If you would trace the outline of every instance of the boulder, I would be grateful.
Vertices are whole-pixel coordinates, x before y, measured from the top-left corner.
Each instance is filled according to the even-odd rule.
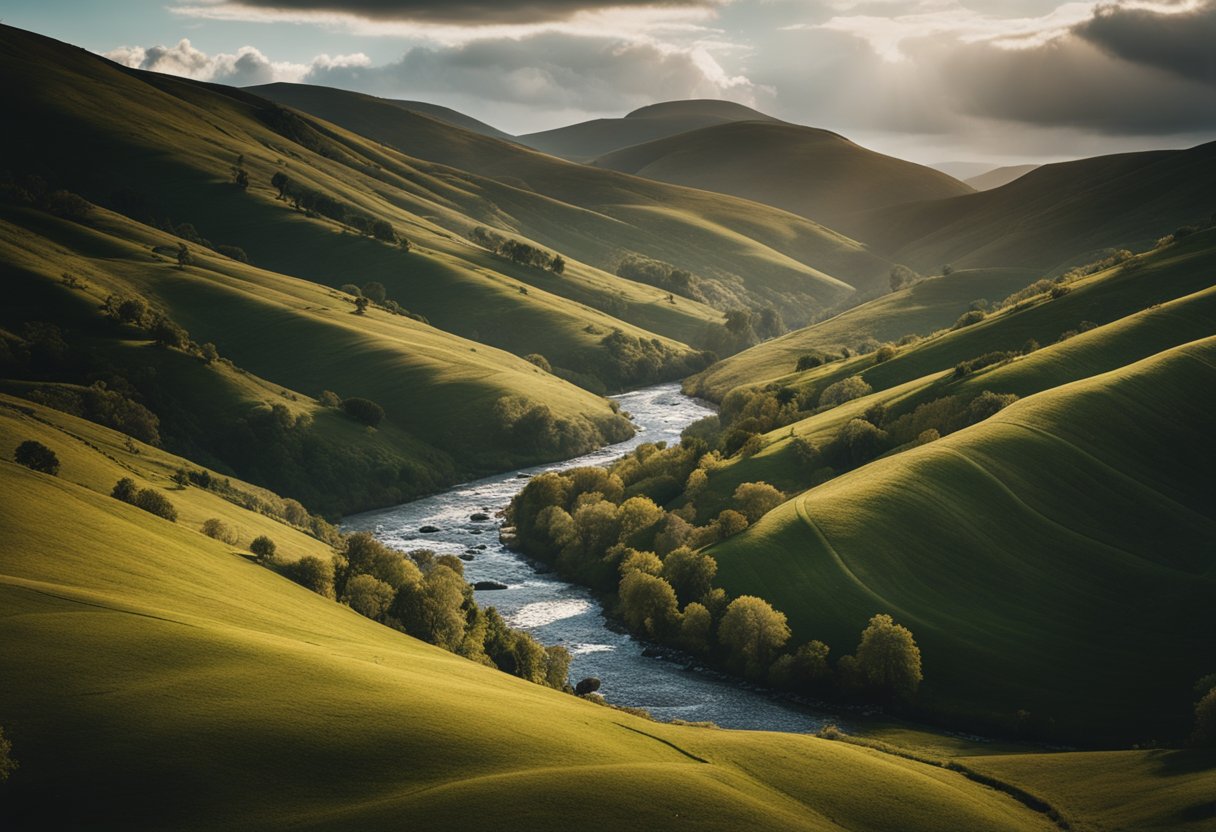
[[[441,531],[438,527],[431,525],[424,525],[418,530],[422,533],[435,533]]]
[[[507,585],[497,581],[489,580],[477,581],[473,586],[474,589],[479,591],[498,590],[504,590],[509,589]]]
[[[593,693],[599,690],[601,686],[601,680],[595,677],[587,677],[578,682],[575,688],[575,694],[582,696]]]

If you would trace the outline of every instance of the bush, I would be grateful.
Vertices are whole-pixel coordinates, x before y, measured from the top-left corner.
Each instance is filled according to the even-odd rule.
[[[215,251],[220,254],[236,261],[244,263],[250,263],[249,259],[245,251],[238,246],[226,245],[221,244],[215,247]]]
[[[60,469],[60,463],[56,455],[49,447],[35,440],[26,440],[17,447],[14,453],[14,461],[32,470],[56,476]]]
[[[118,480],[111,493],[112,497],[121,501],[134,504],[138,489],[133,479],[124,477]]]
[[[323,390],[317,397],[320,404],[326,407],[337,408],[342,406],[342,400],[338,395],[332,391],[328,390]]]
[[[895,357],[898,351],[895,346],[888,344],[882,346],[875,352],[874,357],[875,363],[882,363]]]
[[[222,520],[215,518],[211,518],[203,522],[201,529],[202,533],[211,538],[230,545],[236,545],[238,542],[238,536],[235,530]]]
[[[756,522],[764,515],[781,504],[784,500],[783,494],[777,489],[768,483],[760,481],[740,484],[736,489],[733,495],[733,501],[737,510],[745,516],[750,524]]]
[[[274,557],[276,553],[277,547],[273,540],[265,535],[259,535],[250,544],[250,551],[256,556],[258,561],[263,563],[271,561]]]
[[[134,499],[133,504],[141,509],[171,522],[176,522],[178,515],[177,511],[173,505],[162,493],[152,488],[145,488],[138,491]]]
[[[377,427],[382,421],[385,415],[384,411],[379,405],[372,401],[364,398],[352,397],[342,401],[341,406],[343,411],[358,421],[370,427]]]
[[[551,374],[553,371],[550,362],[542,355],[538,353],[534,353],[525,356],[525,360],[533,364],[545,372]]]
[[[335,572],[332,560],[326,560],[313,556],[306,556],[294,563],[289,565],[285,571],[287,577],[308,589],[330,599],[335,598],[334,584]]]
[[[863,396],[869,394],[872,390],[869,384],[857,374],[833,383],[823,390],[819,397],[818,403],[820,407],[832,407]]]
[[[984,312],[980,310],[972,310],[965,313],[956,320],[951,329],[956,330],[981,322],[986,316]]]
[[[362,290],[362,296],[367,298],[373,302],[379,304],[383,304],[387,298],[387,291],[383,284],[379,282],[373,281],[365,284]]]
[[[796,370],[800,373],[814,368],[820,366],[825,363],[825,358],[823,354],[818,352],[814,353],[808,353],[801,356],[797,359]]]

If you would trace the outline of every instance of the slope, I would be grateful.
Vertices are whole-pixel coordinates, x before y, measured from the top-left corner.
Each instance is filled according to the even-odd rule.
[[[1109,247],[1143,248],[1176,227],[1207,218],[1212,213],[1211,194],[1216,187],[1216,141],[1189,149],[1120,154],[1042,166],[1002,187],[975,194],[882,209],[840,223],[840,228],[915,269],[935,269],[946,263],[967,267],[1014,266],[1052,270],[1086,259]]]
[[[596,158],[596,166],[671,183],[734,195],[783,209],[833,227],[852,214],[910,202],[948,198],[971,193],[973,189],[939,171],[868,150],[830,131],[783,123],[748,121],[712,126],[627,148]]]
[[[130,474],[157,480],[156,465],[174,466],[172,458],[128,454],[119,435],[47,411],[23,412],[0,406],[3,436],[39,439],[54,448],[64,466],[56,478],[0,461],[0,482],[9,496],[0,508],[0,672],[22,683],[0,688],[0,715],[21,767],[5,787],[0,813],[8,828],[114,827],[368,829],[410,822],[431,829],[462,829],[493,812],[496,828],[555,830],[579,824],[607,829],[629,821],[662,830],[691,823],[706,829],[855,830],[969,828],[1028,830],[1051,828],[1043,818],[1008,798],[950,772],[870,751],[800,736],[725,732],[652,723],[499,673],[387,629],[277,576],[192,529],[196,517],[217,510],[197,488],[170,495],[193,514],[173,524],[100,494],[96,486]],[[307,551],[307,540],[291,540],[293,555]],[[61,800],[64,782],[74,783],[72,800]],[[233,522],[265,522],[242,514]]]
[[[532,240],[610,272],[624,255],[637,252],[669,262],[701,276],[743,285],[756,300],[790,309],[794,319],[848,294],[850,286],[866,286],[884,278],[890,265],[841,235],[783,211],[733,198],[621,175],[613,171],[572,164],[532,150],[452,128],[401,110],[388,102],[355,93],[304,85],[279,85],[268,91],[280,103],[312,114],[409,154],[489,179],[479,183],[494,213],[469,212],[487,224],[519,231]]]
[[[713,548],[727,591],[760,595],[787,613],[798,638],[823,638],[843,653],[870,614],[887,611],[913,630],[924,654],[926,706],[1007,727],[1028,718],[1044,733],[1066,738],[1113,742],[1182,736],[1190,721],[1190,687],[1208,668],[1205,645],[1216,638],[1213,621],[1204,613],[1216,591],[1212,541],[1216,539],[1215,492],[1199,466],[1161,465],[1161,459],[1206,459],[1213,453],[1204,398],[1194,394],[1212,384],[1216,338],[1206,338],[1118,369],[1028,397],[974,427],[862,467],[794,498],[742,534]]]
[[[598,119],[516,137],[517,141],[535,149],[574,161],[586,162],[619,149],[709,126],[737,121],[778,121],[752,108],[732,102],[713,100],[685,100],[658,103],[637,109],[620,118]]]
[[[1038,168],[1037,164],[1025,164],[1023,165],[1014,165],[995,168],[964,180],[965,184],[969,185],[977,191],[984,191],[1003,186]]]

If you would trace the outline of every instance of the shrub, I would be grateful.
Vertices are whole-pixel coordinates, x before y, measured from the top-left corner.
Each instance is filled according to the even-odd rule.
[[[111,492],[111,496],[116,499],[129,503],[134,504],[138,489],[133,479],[125,477],[117,481]]]
[[[238,536],[235,530],[222,520],[217,518],[211,518],[204,521],[201,527],[202,533],[211,538],[230,545],[236,545],[238,542]]]
[[[383,304],[387,297],[387,291],[383,284],[379,282],[373,281],[365,284],[362,289],[362,296],[367,298],[373,302],[379,304]]]
[[[323,390],[318,396],[318,402],[325,407],[337,408],[342,406],[342,400],[338,395],[332,391],[328,390]]]
[[[1053,299],[1057,299],[1066,295],[1072,290],[1069,286],[1056,284],[1050,291],[1050,297]]]
[[[833,383],[823,390],[819,397],[818,404],[822,407],[832,407],[863,396],[869,394],[872,390],[869,384],[857,374]]]
[[[287,577],[302,586],[324,597],[333,599],[335,595],[334,585],[335,571],[332,560],[327,560],[314,556],[306,556],[287,566],[285,572]]]
[[[765,674],[776,652],[782,648],[790,636],[790,631],[784,614],[774,609],[765,600],[752,596],[741,596],[729,604],[719,627],[719,641],[729,651],[732,662],[752,677],[759,677]]]
[[[887,344],[882,346],[875,352],[874,357],[875,363],[882,363],[889,360],[894,357],[898,351],[894,345]]]
[[[250,544],[250,550],[257,558],[259,562],[264,563],[272,561],[276,553],[277,547],[274,541],[266,535],[259,535]]]
[[[183,349],[189,344],[189,334],[185,329],[164,315],[157,315],[149,328],[149,333],[157,345],[161,347]]]
[[[359,296],[355,298],[354,304],[355,308],[354,313],[358,315],[365,315],[370,302],[366,297]]]
[[[825,363],[825,359],[822,353],[817,352],[804,354],[797,359],[796,369],[799,373],[820,366]]]
[[[377,427],[382,421],[385,415],[384,411],[379,405],[372,401],[364,398],[352,397],[343,400],[341,404],[343,411],[358,421],[370,427]]]
[[[951,327],[952,330],[957,330],[977,323],[983,320],[986,316],[982,310],[971,310],[960,316]]]
[[[14,461],[32,470],[56,476],[60,469],[60,462],[55,453],[47,446],[35,440],[25,440],[17,447],[14,453]]]
[[[145,488],[138,491],[134,498],[133,504],[141,509],[171,522],[176,522],[178,515],[177,511],[173,505],[162,493],[152,488]]]
[[[525,356],[525,360],[533,364],[542,370],[547,373],[552,373],[553,371],[549,361],[542,355],[538,353],[535,353]]]
[[[853,419],[842,428],[837,440],[846,465],[853,467],[857,467],[879,456],[886,445],[887,433],[864,419]]]
[[[238,246],[226,245],[222,244],[215,247],[215,251],[222,255],[239,262],[246,263],[250,262],[248,256],[244,250]]]

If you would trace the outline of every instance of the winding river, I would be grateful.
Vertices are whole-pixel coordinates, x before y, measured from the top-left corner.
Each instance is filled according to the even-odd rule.
[[[678,662],[643,656],[644,644],[609,627],[599,603],[587,589],[561,581],[553,574],[541,571],[498,542],[499,513],[531,475],[550,470],[607,463],[645,442],[678,442],[682,429],[714,411],[705,404],[682,394],[677,383],[650,387],[614,397],[634,421],[638,431],[632,439],[562,463],[515,471],[456,486],[447,491],[395,507],[346,518],[346,531],[368,530],[388,545],[405,550],[424,548],[473,558],[464,565],[468,582],[495,581],[508,585],[506,590],[477,591],[477,601],[483,606],[495,606],[511,625],[529,631],[545,644],[564,644],[572,654],[571,681],[594,675],[603,681],[601,692],[612,703],[644,708],[659,720],[710,721],[727,728],[808,732],[817,730],[829,717],[773,697],[760,690]],[[423,527],[435,527],[439,531],[421,532]]]

